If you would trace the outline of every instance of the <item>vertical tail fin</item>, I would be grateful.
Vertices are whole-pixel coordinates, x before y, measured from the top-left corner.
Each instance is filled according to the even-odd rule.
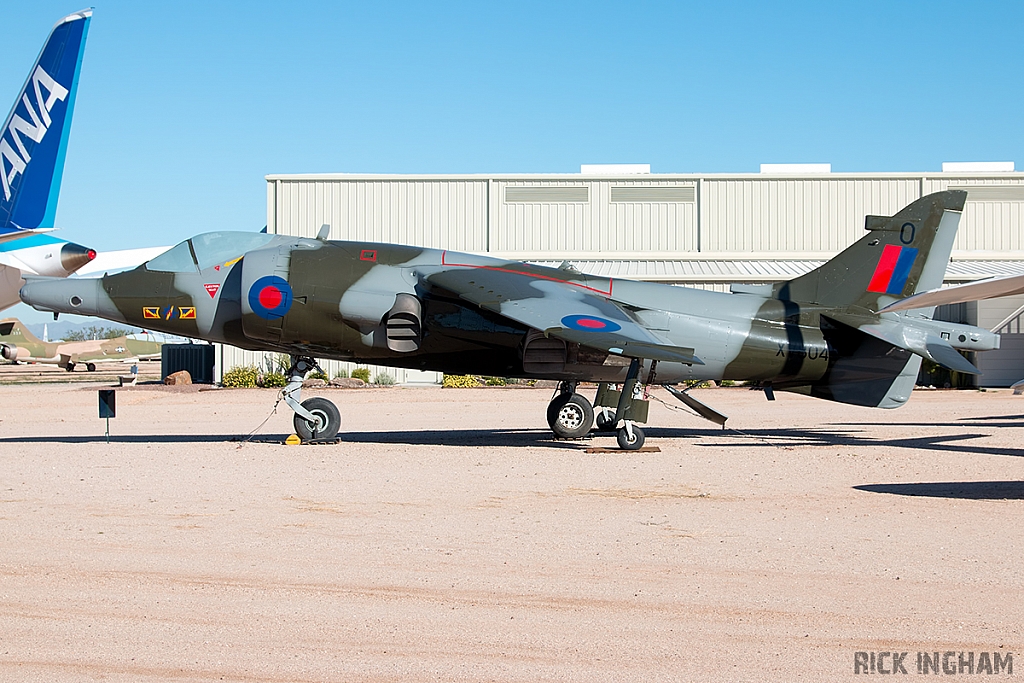
[[[800,277],[775,287],[775,296],[780,299],[840,308],[851,306],[874,311],[906,296],[941,286],[967,193],[963,191],[945,191],[925,196],[907,206],[892,217],[866,216],[865,227],[869,233],[822,266]]]
[[[13,344],[18,344],[33,343],[38,344],[42,342],[29,331],[20,320],[13,318],[0,320],[0,342],[5,342]]]
[[[64,17],[52,29],[19,94],[0,134],[0,234],[15,231],[19,228],[53,227],[82,60],[92,9],[87,9]]]
[[[866,216],[865,227],[870,233],[815,270],[774,288],[774,295],[782,300],[825,308],[817,319],[829,349],[828,368],[822,377],[811,384],[795,387],[780,387],[847,404],[895,408],[908,401],[924,354],[934,359],[947,352],[957,353],[946,341],[928,336],[929,330],[888,319],[882,321],[876,313],[889,304],[917,292],[938,288],[942,283],[967,193],[963,191],[945,191],[924,196],[890,217]]]

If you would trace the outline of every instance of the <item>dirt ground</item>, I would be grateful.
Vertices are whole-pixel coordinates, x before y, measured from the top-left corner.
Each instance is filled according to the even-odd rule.
[[[696,394],[730,416],[731,432],[654,402],[647,442],[660,453],[585,453],[585,443],[552,441],[543,421],[547,390],[403,388],[325,391],[344,413],[344,442],[331,447],[235,442],[269,415],[276,395],[270,390],[175,391],[143,386],[118,391],[112,443],[104,442],[95,385],[16,385],[0,389],[0,681],[853,681],[856,652],[907,652],[903,665],[913,677],[918,653],[1012,653],[1016,676],[1024,672],[1024,400],[1005,391],[916,392],[908,406],[896,411],[855,408],[782,393],[774,403],[745,389],[707,389]],[[282,405],[259,437],[281,439],[291,431],[291,415]],[[592,444],[612,446],[615,440],[601,435]]]

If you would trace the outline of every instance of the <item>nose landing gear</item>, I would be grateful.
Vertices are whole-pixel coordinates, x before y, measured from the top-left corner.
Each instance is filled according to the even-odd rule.
[[[282,399],[295,412],[293,423],[297,435],[304,441],[335,439],[341,427],[341,414],[337,407],[329,400],[319,397],[310,398],[300,403],[302,383],[307,373],[314,368],[320,369],[314,358],[306,356],[291,356],[291,367],[287,370],[288,383],[282,390]]]

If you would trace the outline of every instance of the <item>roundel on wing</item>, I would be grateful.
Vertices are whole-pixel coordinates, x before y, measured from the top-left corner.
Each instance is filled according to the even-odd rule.
[[[290,308],[293,300],[292,289],[286,280],[278,276],[264,276],[254,282],[248,292],[248,303],[255,314],[261,318],[268,320],[283,318]]]
[[[620,330],[621,326],[613,321],[595,316],[581,315],[564,316],[561,320],[562,325],[570,329],[589,332],[615,332]]]

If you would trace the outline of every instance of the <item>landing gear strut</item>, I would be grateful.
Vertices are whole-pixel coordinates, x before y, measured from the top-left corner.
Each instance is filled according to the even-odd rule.
[[[287,371],[288,383],[282,391],[282,399],[295,413],[293,424],[297,435],[304,441],[316,439],[332,439],[336,437],[341,427],[341,413],[332,402],[320,397],[314,397],[300,403],[302,383],[307,373],[318,366],[313,357],[292,355],[291,366]]]
[[[639,384],[639,374],[642,360],[632,357],[624,385],[621,392],[615,414],[615,424],[623,420],[623,426],[617,431],[617,441],[620,448],[624,450],[639,450],[645,442],[645,435],[642,429],[635,425],[633,420],[626,418],[627,411],[634,399],[642,396],[643,386]],[[641,396],[634,396],[635,392],[641,394]]]
[[[559,386],[559,392],[548,405],[547,412],[548,424],[557,437],[571,439],[583,437],[589,432],[594,422],[594,414],[593,407],[587,399],[576,392],[577,383],[573,382],[561,382]]]
[[[645,382],[639,381],[643,363],[640,359],[632,358],[624,384],[620,387],[606,383],[599,383],[595,403],[598,407],[596,423],[598,430],[602,432],[615,432],[619,446],[625,450],[636,450],[641,448],[645,441],[644,431],[636,424],[647,421],[648,403],[645,399],[647,387],[654,382],[656,364],[653,360]]]

